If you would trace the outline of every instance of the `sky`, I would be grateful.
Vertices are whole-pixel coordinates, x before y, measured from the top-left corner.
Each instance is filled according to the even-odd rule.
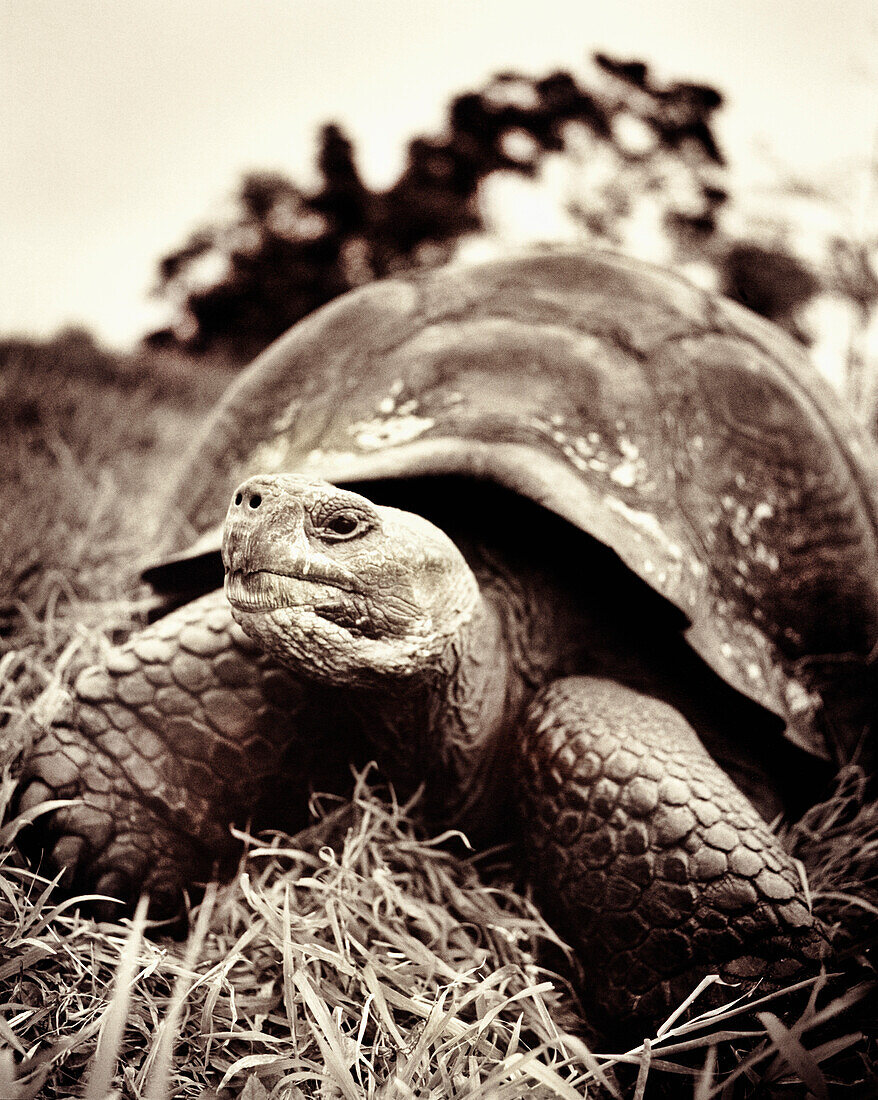
[[[85,324],[107,343],[122,347],[166,319],[166,308],[149,297],[158,259],[225,208],[243,171],[276,168],[304,185],[313,180],[314,133],[323,121],[338,119],[353,138],[364,175],[374,186],[388,183],[401,166],[404,143],[413,134],[440,130],[447,99],[505,68],[538,75],[560,67],[581,73],[594,50],[650,61],[658,76],[708,82],[728,96],[717,127],[731,161],[754,178],[773,160],[802,177],[839,178],[875,155],[878,126],[878,5],[869,0],[425,0],[0,0],[0,333],[49,334],[67,324]]]

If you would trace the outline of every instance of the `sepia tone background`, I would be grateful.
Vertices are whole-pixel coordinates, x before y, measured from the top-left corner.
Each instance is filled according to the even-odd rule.
[[[874,181],[870,182],[878,121],[878,14],[869,0],[742,0],[738,3],[628,0],[610,6],[551,0],[536,6],[499,0],[450,0],[440,5],[414,0],[165,0],[108,5],[82,0],[5,0],[0,6],[0,145],[3,149],[0,194],[4,256],[0,271],[0,332],[48,336],[64,325],[82,325],[109,345],[125,347],[173,318],[175,299],[155,295],[158,260],[182,244],[196,227],[227,218],[244,172],[279,172],[305,190],[320,186],[315,163],[320,125],[336,121],[351,141],[362,181],[375,191],[391,187],[405,169],[407,143],[416,136],[448,136],[448,105],[455,96],[484,89],[494,74],[507,72],[538,80],[562,70],[594,89],[589,60],[594,53],[647,63],[657,86],[686,82],[713,87],[725,97],[711,123],[729,167],[721,182],[734,197],[733,234],[777,238],[777,229],[755,223],[782,220],[795,252],[819,266],[827,235],[865,239],[876,229]],[[476,196],[482,232],[508,242],[583,236],[583,227],[563,207],[590,186],[575,136],[564,149],[543,150],[535,177],[496,179]],[[824,309],[820,326],[827,369],[837,372],[845,321]],[[659,260],[667,259],[648,218],[623,243]],[[778,192],[800,193],[779,212]]]

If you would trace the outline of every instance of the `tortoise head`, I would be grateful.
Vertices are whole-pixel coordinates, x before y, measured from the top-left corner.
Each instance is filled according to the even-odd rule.
[[[435,664],[472,616],[479,599],[476,580],[457,548],[443,532],[417,514],[376,505],[362,496],[324,482],[293,475],[261,475],[249,479],[236,489],[226,517],[222,545],[226,591],[234,616],[245,632],[284,664],[305,675],[337,684],[370,683],[385,676],[409,676]]]

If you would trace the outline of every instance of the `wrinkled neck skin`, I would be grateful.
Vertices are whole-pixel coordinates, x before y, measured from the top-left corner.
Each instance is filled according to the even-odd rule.
[[[461,829],[476,844],[484,842],[498,818],[498,805],[509,793],[508,751],[503,748],[521,705],[523,692],[512,662],[506,623],[499,600],[492,593],[482,594],[476,589],[468,610],[441,646],[433,649],[428,659],[376,662],[368,669],[327,665],[335,650],[328,647],[323,661],[310,640],[306,661],[301,660],[299,648],[307,643],[299,630],[294,637],[262,629],[261,617],[232,610],[241,626],[282,664],[330,692],[335,715],[353,728],[349,731],[392,783],[399,797],[408,798],[424,785],[419,810],[436,827]],[[333,736],[333,730],[319,728],[314,736]],[[326,715],[328,725],[337,719]]]
[[[509,648],[503,617],[492,599],[480,597],[471,616],[430,666],[404,677],[388,677],[369,686],[349,688],[349,705],[385,772],[401,792],[412,792],[425,785],[420,805],[426,817],[434,824],[461,829],[475,844],[483,843],[498,822],[498,807],[507,798],[510,786],[508,741],[522,702],[522,690],[509,658]]]

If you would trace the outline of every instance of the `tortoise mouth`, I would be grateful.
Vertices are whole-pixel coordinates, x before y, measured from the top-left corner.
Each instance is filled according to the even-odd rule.
[[[237,569],[227,571],[224,586],[226,596],[232,606],[240,611],[253,612],[278,610],[284,608],[304,608],[316,610],[338,602],[339,593],[344,590],[340,584],[319,576],[309,578],[267,570],[247,571]]]

